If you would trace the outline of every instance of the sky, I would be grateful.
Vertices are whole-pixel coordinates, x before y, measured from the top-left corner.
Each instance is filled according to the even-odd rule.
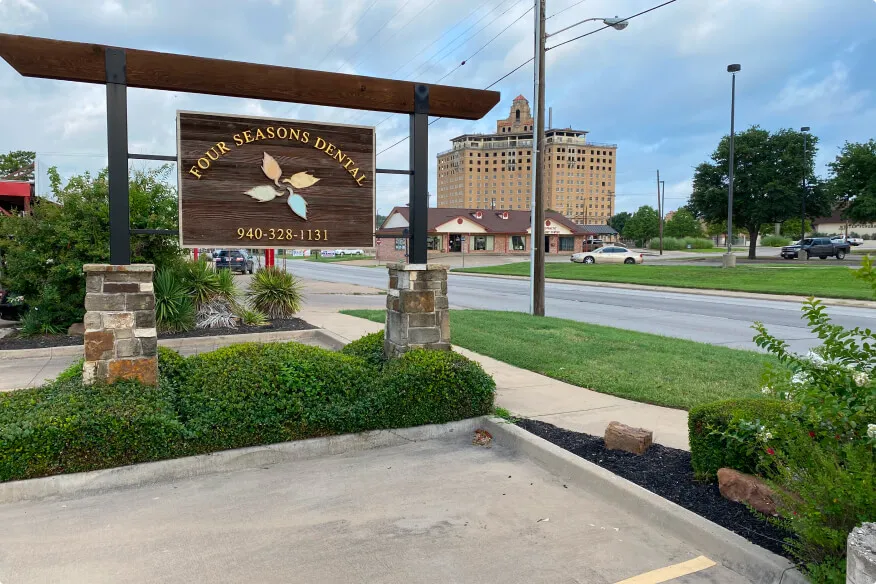
[[[552,107],[554,126],[586,130],[593,142],[617,144],[617,211],[632,211],[645,204],[656,206],[656,170],[666,182],[666,210],[682,206],[690,195],[693,168],[710,157],[721,137],[729,132],[731,79],[725,68],[732,62],[743,66],[737,78],[736,127],[741,130],[755,124],[771,130],[809,126],[819,139],[818,170],[823,175],[845,141],[863,141],[876,137],[876,0],[680,0],[632,20],[625,31],[604,30],[547,51],[546,105]],[[0,0],[0,32],[432,83],[484,89],[533,56],[533,0],[348,0],[344,2],[309,0]],[[106,165],[106,114],[104,86],[24,78],[0,60],[0,152],[22,149],[38,152],[39,192],[47,191],[46,168],[56,166],[64,177]],[[128,89],[130,152],[175,155],[175,111],[186,110],[377,126],[378,167],[408,168],[407,141],[382,152],[408,134],[408,116],[353,110],[148,90]],[[507,117],[512,99],[519,93],[533,100],[533,69],[531,63],[494,85],[502,100],[480,121],[441,119],[429,127],[430,193],[436,193],[436,153],[450,148],[450,139],[463,133],[493,132],[496,119]],[[661,0],[547,0],[548,34],[587,18],[626,17],[660,4]],[[377,175],[377,207],[381,214],[408,201],[407,176]],[[591,21],[548,39],[548,48],[600,27]]]

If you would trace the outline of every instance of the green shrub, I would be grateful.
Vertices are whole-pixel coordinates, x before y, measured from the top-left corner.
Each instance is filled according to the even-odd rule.
[[[67,379],[36,388],[0,394],[0,481],[40,477],[54,474],[86,471],[184,455],[183,427],[177,420],[170,397],[164,389],[145,387],[136,383],[119,383],[109,386],[83,386],[80,379]]]
[[[366,335],[346,345],[341,351],[342,353],[358,357],[363,359],[374,367],[382,367],[386,360],[384,349],[384,331],[378,332]]]
[[[493,411],[495,388],[495,381],[477,363],[451,351],[414,350],[387,362],[378,381],[374,398],[374,408],[379,412],[384,427],[403,427],[427,424],[438,424],[460,419],[489,414]]]
[[[154,278],[154,284],[156,319],[158,328],[163,331],[178,332],[190,330],[195,326],[195,313],[194,306],[183,276],[178,270],[163,269],[158,271]]]
[[[710,249],[714,248],[714,241],[708,238],[696,237],[684,237],[685,248],[687,245],[691,245],[692,249]]]
[[[219,274],[212,265],[207,263],[205,259],[185,261],[183,275],[185,285],[189,292],[196,307],[213,299],[221,296],[226,292],[224,283],[220,278]]]
[[[686,238],[664,237],[663,245],[663,249],[667,251],[675,251],[688,249],[688,245],[693,249],[710,249],[714,247],[714,242],[710,239],[706,238],[684,237]],[[660,242],[659,238],[655,238],[649,241],[649,249],[660,249]]]
[[[741,420],[746,420],[759,425],[769,425],[791,411],[791,407],[787,402],[765,399],[738,399],[711,403],[691,408],[688,417],[688,425],[691,462],[695,475],[701,479],[714,479],[716,473],[719,468],[726,467],[753,474],[759,465],[759,454],[753,451],[756,445],[741,443],[729,439],[721,433],[736,425]]]
[[[73,363],[59,374],[55,379],[56,382],[63,382],[81,380],[82,378],[82,370],[84,362],[84,358],[80,358]]]
[[[322,349],[293,343],[278,344],[241,344],[186,358],[187,377],[180,391],[180,417],[192,433],[197,450],[206,451],[285,441],[305,437],[352,430],[331,424],[326,420],[332,416],[320,410],[331,409],[343,400],[354,401],[364,395],[376,374],[362,360]]]
[[[302,300],[301,285],[298,279],[292,274],[273,267],[267,267],[257,271],[251,281],[248,296],[253,307],[273,318],[289,318],[300,310]]]
[[[783,236],[777,235],[769,235],[761,237],[760,245],[767,247],[780,247],[789,245],[791,243],[791,239]]]
[[[238,315],[243,325],[248,326],[266,326],[269,322],[267,315],[256,309],[248,307],[244,305],[238,305],[235,309],[236,314]],[[227,272],[232,273],[229,269]]]

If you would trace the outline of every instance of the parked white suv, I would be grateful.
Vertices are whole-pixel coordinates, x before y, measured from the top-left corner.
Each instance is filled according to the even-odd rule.
[[[847,238],[843,236],[836,236],[832,238],[831,237],[831,241],[835,243],[839,243],[846,242],[853,246],[859,246],[863,244],[863,239],[859,237],[849,237]]]

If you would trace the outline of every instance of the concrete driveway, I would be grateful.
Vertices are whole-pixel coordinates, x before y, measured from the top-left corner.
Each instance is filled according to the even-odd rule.
[[[500,447],[486,448],[470,445],[468,434],[464,439],[416,442],[375,450],[292,462],[79,498],[0,505],[0,582],[7,584],[46,583],[191,583],[195,582],[322,583],[583,583],[610,584],[700,557],[696,543],[677,540],[580,488],[568,484],[529,461]],[[680,579],[686,584],[703,583],[743,584],[749,581],[735,572],[700,558],[698,568]],[[641,584],[661,582],[668,578],[645,576]]]

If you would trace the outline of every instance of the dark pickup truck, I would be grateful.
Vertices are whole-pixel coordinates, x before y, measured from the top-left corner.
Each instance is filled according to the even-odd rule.
[[[253,260],[249,255],[247,250],[220,250],[214,256],[215,265],[216,269],[229,269],[233,271],[238,271],[243,274],[249,273],[252,274],[254,269],[254,264]]]
[[[829,238],[825,237],[817,237],[815,238],[807,238],[802,240],[802,245],[798,242],[789,246],[782,247],[781,252],[781,257],[785,259],[794,259],[800,257],[807,259],[814,257],[818,257],[821,259],[827,259],[827,257],[835,257],[839,260],[843,260],[850,251],[850,244],[847,242],[833,241]]]

